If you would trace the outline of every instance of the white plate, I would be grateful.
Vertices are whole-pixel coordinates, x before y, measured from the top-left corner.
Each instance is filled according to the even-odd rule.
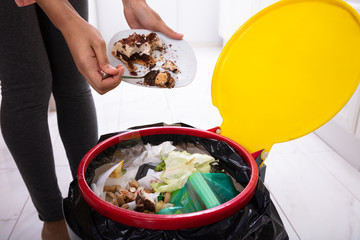
[[[160,52],[156,50],[153,52],[153,56],[158,59],[156,65],[152,70],[161,69],[161,65],[167,60],[173,61],[178,67],[180,71],[179,73],[171,73],[175,80],[175,88],[180,87],[186,86],[192,82],[196,74],[197,68],[197,63],[195,55],[193,50],[191,46],[184,40],[178,40],[172,39],[159,32],[156,32],[159,37],[166,46],[166,51],[163,53],[161,53],[162,58],[160,58]],[[131,76],[129,71],[125,65],[118,59],[113,56],[111,52],[112,50],[113,44],[121,39],[126,38],[135,32],[138,34],[148,34],[152,32],[148,30],[138,29],[133,29],[131,30],[127,30],[121,31],[115,34],[111,39],[108,44],[107,49],[107,54],[111,65],[115,67],[120,64],[125,67],[125,71],[124,76]],[[122,81],[132,84],[146,87],[150,87],[143,84],[143,79],[123,79]],[[150,69],[142,65],[136,64],[138,68],[136,71],[138,76],[142,76],[151,70]],[[153,88],[159,88],[154,86]]]

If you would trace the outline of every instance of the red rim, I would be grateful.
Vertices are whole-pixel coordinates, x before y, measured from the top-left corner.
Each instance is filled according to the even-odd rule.
[[[105,140],[94,147],[83,157],[78,169],[78,181],[81,193],[86,202],[96,211],[106,217],[114,221],[130,226],[149,229],[160,230],[174,230],[198,227],[206,225],[225,219],[241,209],[249,202],[255,193],[258,179],[258,168],[253,156],[241,146],[235,142],[227,138],[215,133],[198,129],[181,127],[154,127],[121,133]],[[226,142],[238,152],[245,160],[251,169],[251,177],[249,182],[243,191],[233,199],[216,207],[198,212],[174,215],[161,215],[141,213],[120,208],[108,203],[95,195],[86,182],[85,175],[86,170],[92,160],[99,154],[106,149],[122,141],[133,138],[134,133],[144,136],[170,134],[180,134],[213,139]]]

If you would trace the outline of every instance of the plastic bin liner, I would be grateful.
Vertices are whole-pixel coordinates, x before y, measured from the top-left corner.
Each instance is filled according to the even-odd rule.
[[[270,198],[269,192],[266,188],[261,180],[259,179],[256,192],[250,202],[243,208],[229,217],[209,225],[189,229],[169,230],[156,230],[132,227],[111,220],[103,216],[88,205],[80,194],[80,190],[78,186],[77,178],[70,184],[68,197],[63,200],[64,212],[67,223],[75,233],[83,239],[112,239],[143,239],[147,240],[158,239],[164,240],[173,239],[244,239],[253,240],[258,239],[275,240],[288,239],[287,233],[279,215]],[[157,135],[142,137],[143,143],[159,144],[165,141],[172,141],[176,144],[190,143],[204,147],[214,158],[220,160],[221,167],[225,169],[239,183],[245,186],[250,178],[250,169],[240,155],[235,152],[226,142],[184,135],[176,135],[168,134],[166,135]],[[104,151],[90,163],[86,173],[86,177],[88,184],[90,184],[95,170],[107,156],[111,156],[117,147],[115,146]],[[105,139],[119,133],[115,133],[100,137],[99,143]]]

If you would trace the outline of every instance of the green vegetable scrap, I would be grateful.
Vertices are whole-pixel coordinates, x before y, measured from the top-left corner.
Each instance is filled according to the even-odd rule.
[[[161,162],[156,166],[154,170],[159,172],[160,171],[164,171],[166,166],[165,163],[165,162],[163,159],[162,162]]]

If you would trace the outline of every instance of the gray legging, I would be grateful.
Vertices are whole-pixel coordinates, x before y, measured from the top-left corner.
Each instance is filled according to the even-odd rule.
[[[98,137],[96,115],[94,104],[90,89],[88,84],[78,71],[66,44],[60,32],[52,24],[47,17],[36,4],[20,8],[16,5],[14,0],[3,0],[0,9],[0,77],[2,94],[1,111],[1,128],[4,139],[17,165],[41,220],[46,221],[56,221],[62,219],[62,197],[58,186],[47,117],[49,99],[52,92],[56,103],[59,132],[65,148],[73,177],[76,176],[77,167],[81,159],[88,150],[95,145]],[[77,0],[71,2],[80,15],[87,19],[87,0]]]

